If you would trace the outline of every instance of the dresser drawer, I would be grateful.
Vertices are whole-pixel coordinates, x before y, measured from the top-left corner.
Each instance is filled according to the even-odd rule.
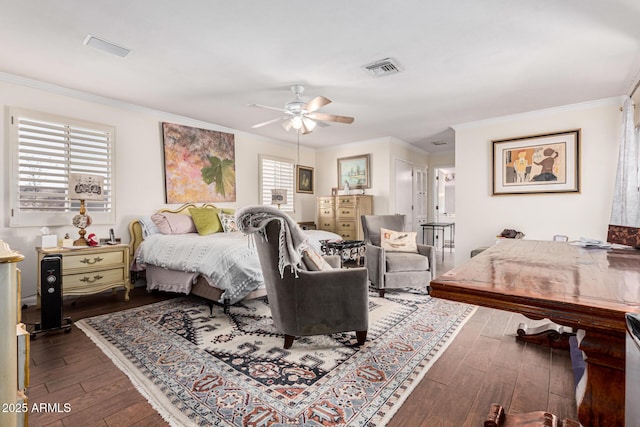
[[[117,282],[123,282],[125,278],[124,268],[120,267],[106,270],[94,270],[90,272],[63,275],[63,294],[73,294],[73,290],[85,290],[85,288],[99,287]]]
[[[332,207],[321,207],[319,210],[319,216],[322,217],[328,217],[332,218],[334,215],[334,208]]]
[[[357,200],[356,196],[339,196],[337,199],[337,204],[339,207],[348,206],[352,206],[352,207],[356,205],[356,200]]]
[[[339,234],[342,238],[344,240],[356,240],[356,235],[355,231],[341,230],[339,230],[337,234]]]
[[[325,218],[321,217],[320,219],[319,217],[319,228],[320,230],[331,231],[333,232],[335,228],[335,223],[333,218]]]
[[[337,210],[337,215],[336,215],[339,220],[342,219],[351,219],[355,220],[356,218],[356,208],[354,207],[339,207]]]
[[[350,232],[355,233],[356,228],[355,223],[354,221],[344,221],[340,220],[337,222],[337,226],[338,234],[339,234],[343,232]]]
[[[334,198],[332,197],[318,197],[318,207],[322,208],[327,207],[333,207],[334,205]]]
[[[63,271],[74,269],[85,268],[99,269],[100,268],[124,263],[124,251],[114,251],[110,252],[96,253],[88,254],[66,255],[63,258]]]

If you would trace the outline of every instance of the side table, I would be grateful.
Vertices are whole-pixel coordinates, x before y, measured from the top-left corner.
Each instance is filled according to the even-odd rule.
[[[365,249],[365,243],[361,240],[342,240],[338,241],[320,240],[321,248],[324,255],[340,255],[342,262],[350,261],[354,261],[358,267],[364,259]]]
[[[129,274],[129,245],[124,244],[80,248],[50,248],[44,249],[36,246],[38,257],[37,296],[37,306],[40,307],[41,285],[41,273],[40,269],[42,258],[48,254],[62,254],[62,286],[63,296],[72,295],[85,295],[97,293],[110,289],[124,288],[125,292],[124,300],[129,302],[129,294],[131,287]]]

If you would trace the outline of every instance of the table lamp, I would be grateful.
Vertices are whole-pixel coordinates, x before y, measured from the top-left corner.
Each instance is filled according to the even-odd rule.
[[[277,205],[279,210],[281,204],[286,204],[287,198],[287,189],[272,189],[271,192],[271,204],[273,204]]]
[[[91,217],[86,214],[85,200],[104,200],[104,195],[103,191],[104,183],[104,177],[100,175],[70,173],[69,176],[69,187],[68,192],[70,200],[80,200],[80,207],[79,214],[74,216],[72,222],[75,227],[79,228],[79,232],[80,238],[73,242],[73,246],[89,246],[85,236],[87,227],[91,225],[92,221]]]

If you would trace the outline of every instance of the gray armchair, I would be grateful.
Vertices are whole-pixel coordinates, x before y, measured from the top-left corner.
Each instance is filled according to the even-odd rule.
[[[317,271],[299,270],[297,279],[289,268],[285,269],[283,277],[280,276],[278,267],[279,251],[278,246],[280,225],[279,221],[273,220],[266,227],[266,239],[259,235],[254,236],[266,287],[269,304],[276,329],[285,335],[284,349],[290,348],[296,336],[321,335],[355,330],[358,345],[364,344],[367,335],[369,310],[367,270],[363,268],[343,269],[337,268],[333,270]],[[339,263],[339,256],[335,260]]]
[[[398,288],[413,288],[428,287],[432,279],[436,277],[435,247],[421,244],[417,245],[418,253],[385,251],[381,246],[381,228],[397,231],[404,231],[404,215],[361,215],[366,250],[365,255],[365,261],[372,287],[378,290],[380,296],[384,297],[385,289]]]

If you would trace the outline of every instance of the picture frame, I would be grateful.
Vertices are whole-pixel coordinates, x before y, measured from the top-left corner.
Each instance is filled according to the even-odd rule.
[[[223,202],[236,202],[235,147],[235,138],[234,134],[166,122],[162,122],[161,126],[163,141],[165,192],[165,202],[169,204]]]
[[[296,193],[303,193],[314,194],[314,168],[300,165],[296,165]]]
[[[341,158],[337,158],[337,168],[338,188],[342,191],[344,188],[347,182],[350,189],[358,188],[359,189],[371,188],[371,183],[370,154],[361,155]]]
[[[493,160],[492,171],[493,178],[492,195],[514,195],[544,193],[557,193],[580,192],[580,129],[497,140],[492,141]]]

